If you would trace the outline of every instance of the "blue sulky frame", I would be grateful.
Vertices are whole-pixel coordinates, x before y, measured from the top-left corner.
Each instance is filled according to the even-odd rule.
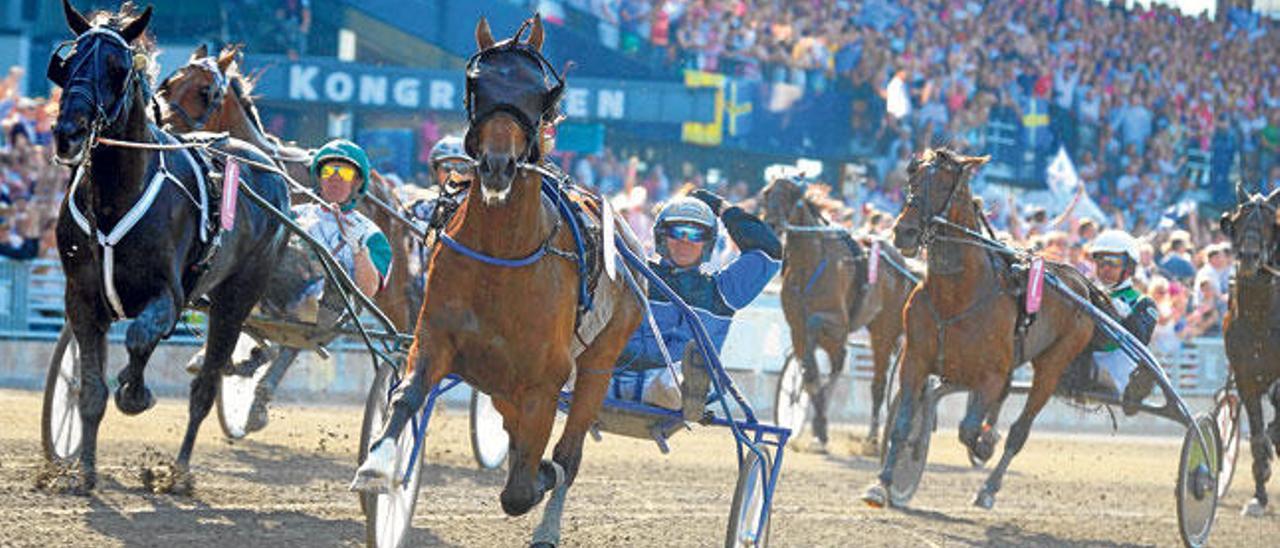
[[[617,247],[621,257],[673,303],[689,319],[694,331],[694,337],[703,355],[713,389],[708,399],[708,408],[720,407],[720,414],[713,414],[704,424],[728,427],[734,436],[740,474],[748,452],[753,453],[763,463],[771,463],[763,482],[763,508],[753,530],[760,531],[770,518],[773,496],[783,461],[785,446],[791,434],[790,429],[760,422],[749,403],[726,372],[712,343],[701,322],[691,308],[619,239]],[[652,418],[655,440],[665,452],[665,433],[675,431],[683,427],[685,420],[682,412],[625,400],[606,398],[603,404],[605,409],[621,411]],[[411,471],[416,470],[431,415],[437,398],[464,382],[459,376],[449,375],[431,390],[421,412],[412,419],[415,436],[414,446],[405,468],[403,481],[408,482]],[[572,401],[572,392],[562,391],[559,401],[559,409],[567,413]],[[388,400],[400,381],[397,375],[388,393]],[[770,445],[775,450],[772,461],[768,458],[767,449]],[[736,418],[733,409],[735,405],[742,418]]]

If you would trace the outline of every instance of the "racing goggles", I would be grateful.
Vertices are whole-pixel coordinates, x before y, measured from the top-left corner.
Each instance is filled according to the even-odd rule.
[[[341,180],[348,183],[352,182],[356,178],[357,169],[353,166],[341,163],[333,162],[321,166],[320,175],[322,179],[327,179],[331,177],[336,173]]]
[[[440,161],[436,164],[436,168],[442,173],[454,173],[469,177],[474,172],[474,165],[471,161],[460,160],[444,160]]]
[[[1126,264],[1126,257],[1120,255],[1108,254],[1093,254],[1093,260],[1099,267],[1110,266],[1110,267],[1123,268]]]
[[[682,240],[693,243],[702,243],[710,240],[713,236],[710,230],[700,226],[689,224],[670,224],[663,228],[664,234],[669,238]]]

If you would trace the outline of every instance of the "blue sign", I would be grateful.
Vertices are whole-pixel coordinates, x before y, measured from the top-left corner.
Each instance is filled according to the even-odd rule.
[[[356,136],[356,141],[366,152],[374,169],[380,171],[394,173],[406,178],[412,171],[412,162],[414,147],[414,135],[411,129],[369,129],[359,131]]]
[[[264,71],[254,90],[267,101],[301,103],[354,108],[463,111],[465,85],[462,71],[428,70],[375,66],[323,58],[304,58],[294,62],[283,56],[265,55],[248,55],[245,63],[249,71]],[[570,119],[603,122],[637,122],[675,124],[711,121],[715,114],[715,92],[707,89],[690,89],[678,82],[652,82],[570,77],[562,103],[562,110]]]

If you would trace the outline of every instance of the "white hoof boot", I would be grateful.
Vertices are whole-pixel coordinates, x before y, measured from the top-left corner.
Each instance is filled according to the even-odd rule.
[[[1248,517],[1260,517],[1264,515],[1267,508],[1258,502],[1257,498],[1251,498],[1242,508],[1241,515]]]
[[[205,358],[205,351],[202,347],[197,353],[192,356],[185,366],[187,372],[192,375],[197,375],[200,371],[202,369]]]
[[[866,489],[862,497],[864,503],[873,508],[883,508],[889,505],[889,496],[886,488],[877,482]]]
[[[372,448],[359,468],[349,489],[355,491],[381,494],[388,493],[393,485],[393,478],[397,470],[397,459],[394,444],[384,439]]]

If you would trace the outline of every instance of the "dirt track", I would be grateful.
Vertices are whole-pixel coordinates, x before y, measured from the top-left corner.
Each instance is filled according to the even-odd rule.
[[[195,456],[196,493],[188,498],[144,493],[135,468],[145,447],[174,454],[186,420],[185,402],[166,400],[143,417],[125,418],[111,407],[104,422],[100,485],[94,498],[51,495],[33,490],[33,475],[39,467],[39,394],[0,390],[0,546],[310,546],[357,545],[363,542],[363,523],[355,497],[344,488],[353,475],[359,408],[279,406],[268,429],[251,441],[226,443],[211,414]],[[993,512],[984,512],[968,505],[985,474],[969,468],[951,430],[935,437],[931,463],[911,511],[870,510],[857,499],[876,471],[874,460],[854,455],[854,440],[845,435],[829,456],[788,452],[777,498],[771,540],[779,546],[1088,545],[1178,545],[1173,491],[1178,440],[1064,436],[1035,433],[1008,477]],[[714,546],[722,543],[735,474],[730,437],[720,430],[703,428],[674,438],[672,455],[663,457],[652,443],[609,437],[602,443],[589,442],[582,473],[570,495],[565,524],[565,546]],[[502,473],[477,471],[471,460],[465,416],[459,410],[444,414],[433,426],[427,473],[414,524],[413,545],[516,546],[526,541],[535,519],[504,517],[497,502]],[[1216,546],[1275,546],[1280,538],[1280,514],[1247,520],[1237,515],[1251,488],[1244,455],[1241,472],[1219,512],[1212,539]]]

